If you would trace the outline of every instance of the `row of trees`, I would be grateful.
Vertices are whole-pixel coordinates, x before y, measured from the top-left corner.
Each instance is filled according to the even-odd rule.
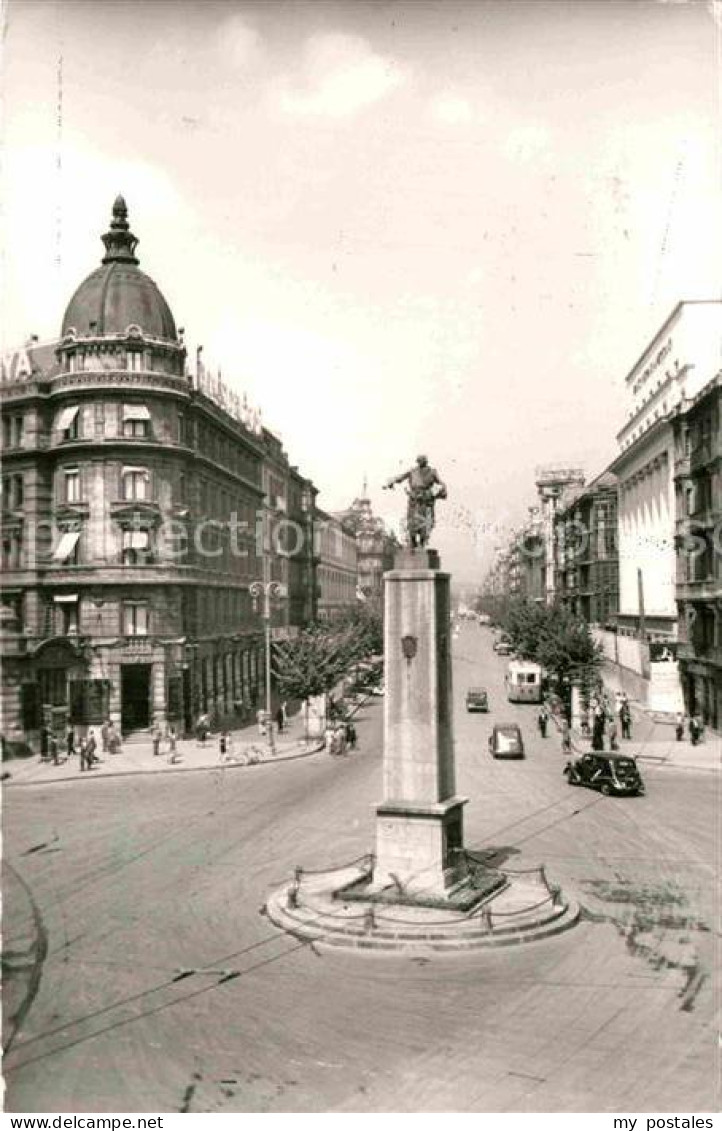
[[[502,624],[514,651],[521,657],[538,663],[562,686],[576,683],[586,690],[592,687],[597,681],[602,660],[602,649],[594,640],[586,622],[561,606],[550,606],[522,600],[514,600],[509,603]]]
[[[274,642],[272,653],[272,669],[281,698],[302,700],[331,692],[355,667],[369,656],[383,651],[383,625],[380,613],[361,607],[326,623],[318,623],[308,627],[291,640]]]

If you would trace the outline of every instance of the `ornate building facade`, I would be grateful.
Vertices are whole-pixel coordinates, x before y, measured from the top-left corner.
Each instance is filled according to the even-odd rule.
[[[679,641],[677,654],[686,711],[702,717],[705,724],[717,729],[722,725],[722,446],[721,409],[722,373],[718,373],[698,394],[687,403],[674,421],[677,573],[676,596],[679,613]]]
[[[271,436],[250,416],[218,403],[188,374],[183,336],[160,289],[139,267],[124,200],[116,199],[101,265],[80,284],[66,310],[55,349],[28,349],[23,366],[5,364],[2,401],[3,453],[3,733],[34,737],[53,707],[79,727],[111,718],[127,733],[159,723],[187,730],[202,710],[223,722],[251,709],[262,693],[263,649],[260,615],[251,602],[248,584],[264,575],[265,541],[258,536],[267,512],[268,464],[284,463]],[[287,493],[300,515],[313,490],[287,463]],[[299,575],[288,579],[289,593],[311,584],[312,555],[304,546]]]
[[[556,516],[557,577],[556,592],[560,602],[589,624],[606,627],[614,623],[618,609],[619,591],[617,541],[617,496],[616,477],[606,470],[578,493]]]
[[[373,514],[371,503],[364,491],[362,496],[354,500],[350,508],[334,515],[348,530],[352,531],[356,539],[358,583],[359,594],[363,599],[380,605],[383,600],[383,573],[393,568],[395,550],[399,544],[396,538],[388,532],[382,520]]]

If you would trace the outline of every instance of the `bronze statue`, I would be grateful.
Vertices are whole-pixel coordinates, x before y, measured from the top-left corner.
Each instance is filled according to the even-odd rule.
[[[434,468],[429,466],[426,455],[417,457],[416,465],[407,471],[391,479],[384,485],[384,489],[392,489],[398,483],[407,481],[407,529],[406,533],[408,544],[413,548],[423,547],[427,545],[434,523],[434,510],[436,500],[446,498],[446,488]]]

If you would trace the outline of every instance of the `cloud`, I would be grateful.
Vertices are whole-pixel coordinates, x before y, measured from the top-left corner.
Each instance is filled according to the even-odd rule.
[[[549,132],[545,127],[536,125],[526,125],[515,129],[508,135],[504,144],[504,153],[510,159],[522,163],[528,163],[542,155],[548,145],[549,137]]]
[[[351,115],[389,95],[405,82],[405,74],[393,59],[375,54],[366,40],[360,37],[337,34],[320,34],[311,37],[307,42],[304,62],[300,73],[294,82],[286,81],[281,91],[280,104],[283,111],[294,115],[340,117]]]
[[[259,53],[261,45],[261,38],[258,31],[246,24],[240,16],[233,16],[220,27],[217,36],[217,42],[224,56],[232,64],[238,66],[244,66],[255,60]]]
[[[473,120],[474,115],[470,104],[467,100],[452,94],[442,94],[433,100],[431,106],[432,115],[435,120],[443,124],[454,125],[465,124]]]

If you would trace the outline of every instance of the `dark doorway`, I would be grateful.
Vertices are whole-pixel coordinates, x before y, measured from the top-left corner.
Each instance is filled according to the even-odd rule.
[[[121,728],[123,733],[146,728],[150,725],[150,707],[151,665],[132,664],[121,666]]]

